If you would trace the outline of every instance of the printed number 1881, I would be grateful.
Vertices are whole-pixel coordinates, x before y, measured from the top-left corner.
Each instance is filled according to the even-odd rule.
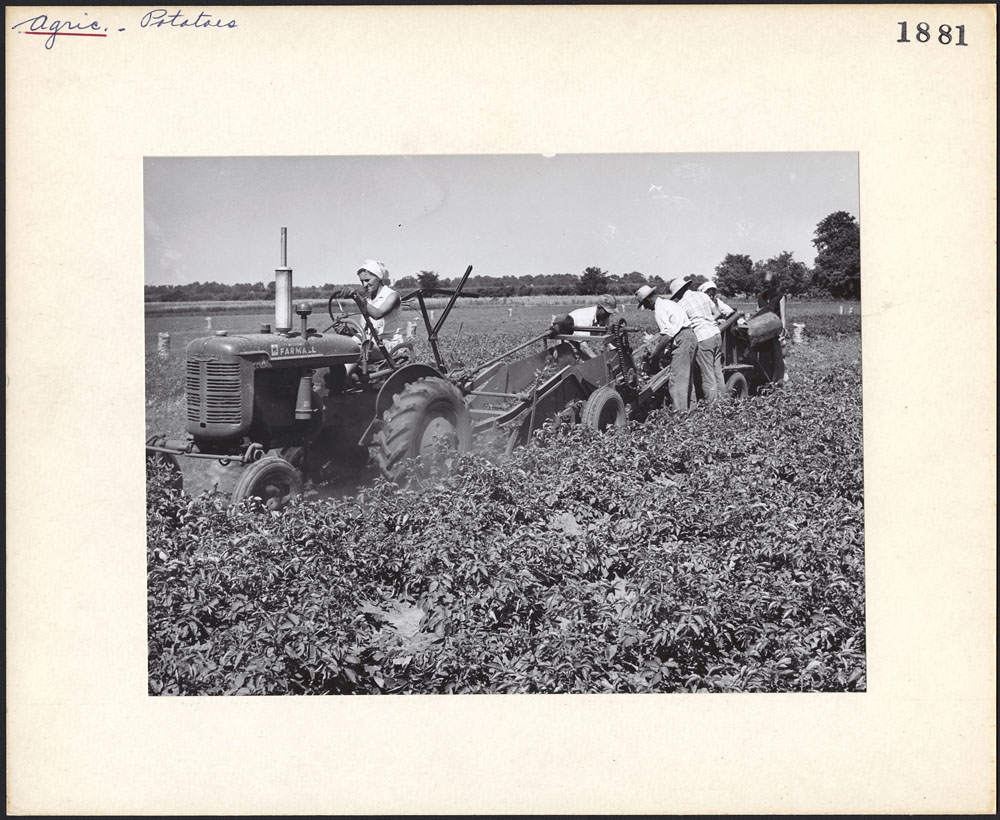
[[[965,39],[965,25],[958,25],[954,27],[946,24],[938,26],[936,40],[943,45],[948,45],[953,43],[958,46],[967,46]],[[925,22],[921,22],[916,25],[915,41],[926,44],[934,35],[930,26]],[[901,37],[895,42],[902,43],[908,43],[912,41],[907,36],[908,24],[905,20],[897,23],[901,28]],[[957,37],[952,33],[957,30]]]

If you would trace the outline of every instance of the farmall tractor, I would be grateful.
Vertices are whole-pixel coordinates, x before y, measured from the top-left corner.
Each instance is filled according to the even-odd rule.
[[[403,297],[417,300],[437,365],[410,362],[411,343],[391,344],[381,339],[355,296],[367,336],[334,312],[334,297],[328,303],[331,324],[322,333],[309,326],[311,308],[305,303],[295,306],[299,326],[293,327],[292,272],[286,263],[286,230],[282,228],[281,267],[276,270],[275,323],[248,334],[223,331],[190,342],[185,353],[186,439],[175,440],[157,434],[146,442],[147,460],[165,462],[175,474],[175,485],[194,492],[204,489],[230,491],[234,504],[256,496],[270,509],[278,509],[302,491],[304,480],[323,481],[341,469],[364,467],[373,448],[379,471],[390,480],[400,479],[407,458],[440,454],[443,449],[469,449],[472,433],[470,414],[459,389],[446,376],[437,345],[437,335],[472,269],[469,265],[457,290],[418,290]],[[423,297],[432,294],[452,297],[436,323],[432,325]]]

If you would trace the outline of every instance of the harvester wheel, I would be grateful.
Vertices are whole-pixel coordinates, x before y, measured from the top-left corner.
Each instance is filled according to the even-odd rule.
[[[266,508],[273,511],[280,510],[294,498],[302,493],[303,485],[300,473],[289,462],[277,457],[266,457],[249,465],[242,473],[233,492],[233,504],[237,505],[250,498],[258,497]]]
[[[627,425],[627,414],[623,399],[615,389],[609,386],[602,386],[593,392],[584,405],[581,420],[585,426],[602,431],[610,427],[622,427]]]
[[[730,400],[740,400],[746,398],[749,392],[748,384],[744,375],[739,372],[735,372],[726,380],[726,387],[727,395]]]
[[[435,377],[426,377],[406,385],[394,398],[392,404],[384,413],[382,428],[376,436],[378,465],[383,475],[391,481],[398,481],[404,473],[406,460],[419,457],[430,457],[437,452],[440,444],[451,450],[466,451],[471,447],[472,431],[470,414],[458,389],[446,379]],[[424,473],[430,465],[425,462]]]

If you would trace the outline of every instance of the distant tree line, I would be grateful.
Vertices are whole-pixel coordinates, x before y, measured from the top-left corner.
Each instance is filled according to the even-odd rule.
[[[273,281],[267,282],[227,284],[215,282],[197,282],[181,285],[146,285],[144,289],[144,301],[149,302],[246,301],[273,301],[275,297],[275,285]],[[314,286],[293,286],[293,298],[306,299],[327,298],[331,292],[343,285],[326,284]]]
[[[728,254],[716,267],[712,276],[722,294],[729,296],[759,293],[765,278],[772,278],[787,294],[852,299],[860,299],[860,225],[848,212],[839,211],[831,214],[818,223],[812,242],[817,252],[812,269],[794,258],[792,252],[784,251],[769,259],[755,261],[745,254]],[[630,295],[643,284],[665,285],[661,275],[648,276],[638,271],[619,275],[591,266],[578,275],[570,273],[492,277],[470,276],[464,289],[488,297],[615,294]],[[146,285],[145,302],[157,302],[274,300],[274,282],[229,285],[212,282],[196,282],[184,285]],[[401,277],[392,286],[402,293],[418,288],[455,288],[461,277],[442,278],[434,271],[422,270],[417,274]],[[293,286],[293,298],[325,298],[338,286],[328,284],[320,286]],[[705,276],[688,274],[686,278],[704,281]]]

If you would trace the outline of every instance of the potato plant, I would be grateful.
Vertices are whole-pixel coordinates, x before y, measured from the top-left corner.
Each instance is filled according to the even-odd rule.
[[[181,496],[154,467],[147,480],[148,657],[150,694],[515,693],[863,691],[866,687],[860,335],[831,316],[830,331],[788,351],[790,384],[747,401],[706,408],[681,417],[657,411],[645,423],[600,434],[580,427],[543,427],[532,444],[507,457],[488,449],[455,457],[451,474],[417,490],[377,482],[344,499],[308,497],[279,513],[229,509],[225,498]],[[493,351],[472,343],[459,357],[471,363]]]

